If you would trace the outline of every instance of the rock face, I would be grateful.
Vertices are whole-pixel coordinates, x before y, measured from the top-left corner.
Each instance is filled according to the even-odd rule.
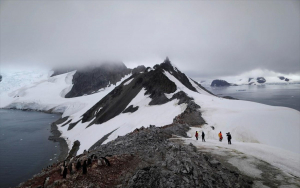
[[[68,174],[65,180],[59,175],[62,162],[57,164],[37,175],[32,179],[20,185],[19,187],[35,187],[42,186],[48,176],[47,188],[62,187],[126,187],[130,188],[137,187],[155,187],[159,188],[170,187],[182,187],[186,188],[195,187],[252,187],[253,181],[233,169],[228,169],[212,156],[203,153],[198,150],[192,145],[183,145],[176,141],[168,140],[175,134],[186,138],[186,131],[190,128],[182,124],[172,124],[161,128],[151,126],[147,129],[143,128],[137,129],[131,133],[121,137],[104,145],[95,146],[88,154],[77,156],[71,160],[74,161],[96,155],[98,159],[103,156],[110,162],[110,166],[100,164],[95,161],[88,167],[86,176],[82,174],[82,169],[72,174]]]
[[[2,80],[2,75],[0,75],[0,83]]]
[[[230,86],[230,83],[226,82],[228,81],[222,80],[213,80],[211,84],[211,86],[215,87]]]
[[[111,92],[97,103],[83,115],[82,119],[82,123],[93,120],[89,125],[96,124],[100,124],[109,120],[113,118],[123,112],[128,110],[132,112],[139,109],[125,109],[131,101],[143,88],[146,90],[145,95],[149,95],[151,99],[149,105],[157,105],[164,104],[176,98],[176,94],[169,100],[165,95],[165,93],[169,94],[175,92],[177,88],[175,83],[169,80],[164,73],[168,72],[176,78],[184,85],[188,88],[194,91],[197,91],[191,84],[186,76],[178,70],[172,66],[171,62],[167,58],[163,63],[159,65],[155,65],[153,70],[148,71],[148,69],[141,73],[140,70],[135,72],[134,74],[117,87]],[[123,84],[130,80],[131,82],[125,85]]]
[[[284,80],[286,78],[282,76],[277,77],[281,80]]]
[[[77,70],[73,77],[72,83],[74,84],[70,92],[66,94],[65,98],[69,98],[81,96],[85,94],[90,94],[108,86],[111,84],[116,84],[123,77],[131,72],[130,68],[129,70],[123,63],[108,62],[110,63],[104,63],[98,66],[92,66]]]
[[[266,81],[267,80],[263,77],[257,77],[257,82],[260,83],[265,83]]]

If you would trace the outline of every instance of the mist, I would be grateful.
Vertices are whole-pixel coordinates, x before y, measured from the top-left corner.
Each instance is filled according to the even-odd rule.
[[[286,74],[300,74],[300,1],[157,1],[55,1],[1,1],[0,18],[0,68],[7,65],[21,66],[45,66],[49,67],[66,66],[83,66],[93,63],[111,62],[118,61],[125,63],[127,67],[132,68],[138,65],[152,66],[162,62],[167,55],[175,66],[192,77],[215,77],[237,75],[256,69],[265,69]]]

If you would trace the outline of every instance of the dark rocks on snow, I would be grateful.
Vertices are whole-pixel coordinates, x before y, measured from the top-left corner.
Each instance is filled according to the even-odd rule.
[[[144,72],[146,69],[147,68],[143,65],[142,65],[140,66],[139,66],[135,68],[132,70],[132,74]]]
[[[222,80],[213,80],[211,84],[211,86],[216,87],[230,86],[230,83],[226,82],[228,81]]]
[[[162,64],[156,65],[154,70],[142,72],[136,72],[129,78],[126,80],[133,79],[127,86],[122,84],[116,87],[116,88],[103,98],[84,114],[82,120],[83,123],[95,119],[87,126],[91,126],[93,124],[100,124],[109,120],[113,118],[123,112],[128,105],[144,87],[145,91],[146,89],[145,95],[150,95],[148,96],[152,99],[148,105],[157,105],[164,104],[168,102],[173,99],[168,99],[165,95],[165,93],[169,94],[175,92],[177,89],[176,84],[169,80],[167,76],[164,74],[166,70],[175,77],[187,87],[195,92],[196,90],[189,81],[187,77],[177,69],[175,70],[167,58]],[[95,115],[97,117],[94,119]]]
[[[267,80],[263,77],[257,77],[257,82],[260,83],[265,83],[266,81]]]
[[[284,78],[286,79],[284,80],[288,82],[290,80],[288,78]]]
[[[203,90],[210,94],[215,96],[215,94],[214,94],[205,88],[200,84],[192,79],[191,79],[195,84]],[[204,82],[205,82],[205,81],[204,80]]]
[[[0,75],[0,83],[2,80],[2,75]]]
[[[139,106],[133,107],[133,105],[130,105],[129,107],[125,109],[122,113],[126,113],[131,112],[132,113],[138,110]]]
[[[280,76],[278,77],[280,80],[284,80],[286,78],[284,76]]]
[[[248,81],[249,82],[254,78],[249,78]]]
[[[131,72],[131,70],[126,67],[124,63],[118,62],[109,62],[96,66],[90,66],[82,69],[78,69],[74,75],[73,78],[72,83],[74,84],[70,92],[66,94],[65,98],[69,98],[81,96],[85,94],[90,94],[108,86],[111,84],[115,84],[123,78],[123,77]]]
[[[230,96],[223,96],[222,98],[234,100],[239,100],[235,98]]]

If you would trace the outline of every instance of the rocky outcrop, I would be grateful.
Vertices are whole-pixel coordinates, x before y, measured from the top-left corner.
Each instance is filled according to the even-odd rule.
[[[132,70],[132,74],[144,72],[146,69],[147,68],[143,65],[142,65],[140,66],[139,66],[135,68]]]
[[[260,83],[265,83],[266,81],[267,80],[263,77],[257,77],[257,82]]]
[[[213,80],[211,84],[212,87],[217,87],[230,86],[230,83],[226,82],[228,81],[222,80]]]
[[[123,63],[119,62],[109,62],[107,63],[103,63],[100,65],[95,66],[91,66],[80,69],[79,68],[73,76],[72,84],[73,83],[74,84],[70,92],[65,95],[66,98],[70,98],[75,97],[91,94],[96,92],[100,89],[104,88],[112,84],[115,84],[123,78],[123,77],[131,72],[131,70],[126,67]]]
[[[60,167],[62,163],[55,164],[21,185],[18,187],[34,187],[43,186],[48,188],[61,187],[118,187],[122,188],[145,187],[155,187],[159,188],[168,187],[239,187],[251,187],[253,183],[252,180],[246,177],[237,171],[229,169],[211,155],[203,153],[197,149],[192,144],[188,145],[181,145],[180,143],[170,140],[174,134],[186,137],[186,131],[190,128],[182,124],[172,124],[161,128],[151,126],[147,129],[143,128],[137,130],[124,136],[119,137],[115,140],[103,145],[96,146],[90,153],[73,158],[72,161],[91,157],[92,155],[98,158],[105,157],[109,161],[110,166],[94,161],[88,166],[86,175],[82,175],[82,170],[77,171],[72,174],[68,174],[66,179],[62,179],[60,175]],[[47,178],[47,186],[43,185]]]
[[[2,80],[2,75],[0,75],[0,83]]]
[[[186,76],[178,70],[173,67],[167,58],[163,63],[159,65],[155,65],[153,70],[141,72],[136,72],[97,103],[82,116],[82,123],[93,120],[88,126],[95,124],[100,124],[109,120],[122,113],[129,104],[143,88],[146,90],[145,95],[149,95],[151,99],[149,105],[159,105],[164,104],[176,98],[175,96],[169,99],[165,96],[165,93],[169,94],[174,93],[177,89],[176,85],[164,74],[166,70],[167,71],[179,80],[183,84],[187,87],[194,91],[197,91],[191,84]],[[128,84],[124,85],[128,80],[132,81]]]

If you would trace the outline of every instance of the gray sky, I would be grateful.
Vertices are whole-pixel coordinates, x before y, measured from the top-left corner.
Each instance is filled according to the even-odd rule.
[[[83,64],[107,60],[114,61],[123,61],[129,68],[140,64],[151,65],[161,63],[166,56],[180,69],[192,77],[211,77],[235,75],[255,69],[266,69],[282,73],[300,73],[300,1],[296,0],[266,1],[165,1],[65,1],[1,1],[0,29],[1,65],[10,64],[41,64],[50,65]]]

